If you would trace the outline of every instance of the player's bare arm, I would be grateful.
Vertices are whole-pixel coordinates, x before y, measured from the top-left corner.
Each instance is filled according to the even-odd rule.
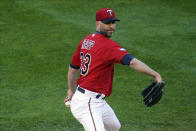
[[[140,72],[144,74],[150,75],[150,76],[154,77],[154,80],[159,83],[163,82],[162,81],[162,79],[159,73],[158,73],[145,64],[139,60],[135,58],[134,59],[130,61],[130,65],[129,66],[134,70],[138,72]]]
[[[65,102],[70,101],[75,91],[76,83],[76,81],[78,77],[79,69],[75,69],[69,66],[68,75],[68,87],[67,96],[64,101]]]

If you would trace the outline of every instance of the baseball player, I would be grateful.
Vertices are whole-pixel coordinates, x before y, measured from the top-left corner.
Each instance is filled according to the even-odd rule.
[[[128,66],[134,70],[148,75],[153,77],[155,82],[161,83],[162,81],[160,74],[153,70],[142,62],[134,57],[128,52],[118,44],[109,38],[115,33],[116,22],[121,21],[116,18],[113,9],[103,8],[96,13],[96,32],[91,34],[86,37],[79,43],[78,47],[73,56],[68,72],[68,87],[67,96],[64,101],[65,103],[70,101],[70,108],[73,115],[83,126],[86,131],[117,131],[120,129],[121,125],[113,110],[107,103],[104,99],[111,95],[112,89],[112,85],[114,68],[114,64],[117,63]],[[80,75],[78,81],[77,79],[80,71]]]

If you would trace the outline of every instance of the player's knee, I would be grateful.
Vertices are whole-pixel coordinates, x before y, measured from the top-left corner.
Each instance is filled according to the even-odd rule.
[[[119,131],[121,127],[121,125],[119,121],[118,121],[105,125],[104,126],[106,130],[107,131]]]
[[[117,128],[116,126],[117,131],[120,130],[121,126],[120,121],[117,125]]]
[[[121,126],[120,122],[116,122],[113,126],[113,130],[115,131],[119,131],[121,127]]]

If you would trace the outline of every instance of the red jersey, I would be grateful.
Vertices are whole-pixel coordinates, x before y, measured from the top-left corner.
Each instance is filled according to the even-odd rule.
[[[80,67],[80,76],[78,80],[77,79],[77,84],[86,89],[92,91],[99,93],[104,94],[107,96],[111,95],[112,90],[112,86],[114,67],[114,63],[117,63],[122,64],[121,62],[122,58],[129,53],[125,50],[115,42],[99,33],[95,33],[89,35],[79,43],[78,47],[75,53],[72,58],[72,62],[71,64],[76,67]]]

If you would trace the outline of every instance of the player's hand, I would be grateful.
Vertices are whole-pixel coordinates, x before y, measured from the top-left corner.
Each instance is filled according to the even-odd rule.
[[[68,89],[66,98],[64,99],[64,103],[67,103],[65,102],[70,101],[75,91],[74,89]]]

